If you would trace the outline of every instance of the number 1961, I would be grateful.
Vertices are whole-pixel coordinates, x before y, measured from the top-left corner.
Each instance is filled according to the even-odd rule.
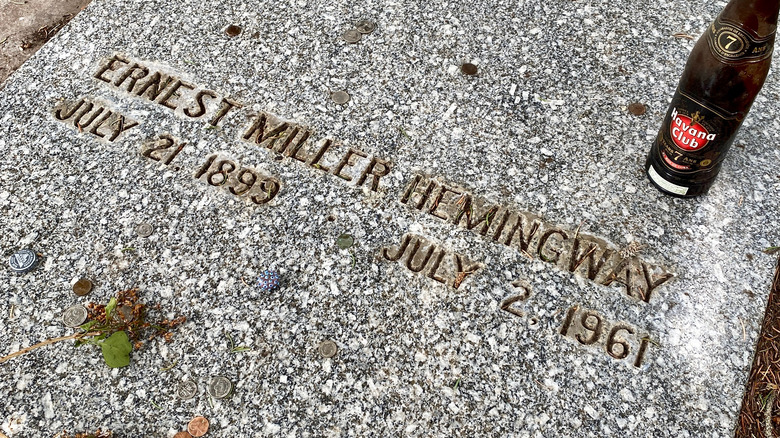
[[[632,344],[638,347],[634,356],[633,365],[640,368],[648,347],[652,341],[647,336],[639,337],[636,329],[624,323],[609,324],[602,315],[597,312],[573,306],[568,312],[560,332],[564,336],[572,338],[584,345],[594,345],[603,346],[607,354],[618,360],[624,360],[632,354]]]

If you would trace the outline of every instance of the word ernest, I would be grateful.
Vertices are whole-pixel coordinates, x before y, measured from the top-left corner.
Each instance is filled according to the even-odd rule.
[[[670,279],[672,275],[660,267],[646,263],[634,255],[625,255],[601,239],[576,232],[572,233],[543,221],[532,214],[513,210],[503,205],[493,204],[473,195],[466,190],[416,174],[400,198],[401,203],[447,222],[465,227],[488,240],[516,249],[530,259],[535,255],[545,262],[579,275],[599,284],[605,285],[620,284],[629,296],[647,302],[656,288]]]

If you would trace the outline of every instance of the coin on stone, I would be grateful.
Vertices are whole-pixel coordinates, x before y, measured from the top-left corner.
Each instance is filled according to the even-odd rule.
[[[195,416],[189,423],[187,428],[189,433],[194,437],[199,437],[204,436],[208,432],[209,424],[208,420],[204,417],[200,416]]]
[[[66,327],[77,327],[85,323],[87,319],[88,315],[88,311],[83,305],[78,304],[70,307],[65,310],[62,317],[63,322]]]
[[[373,32],[376,28],[376,24],[374,22],[367,20],[361,20],[361,21],[357,23],[356,28],[357,31],[362,34],[369,34]]]
[[[215,398],[220,399],[225,398],[231,394],[233,389],[233,385],[231,381],[227,378],[223,376],[215,376],[211,381],[208,387],[208,391],[211,396]]]
[[[337,246],[341,249],[347,249],[351,247],[354,243],[354,239],[351,235],[347,234],[342,234],[337,237],[336,242]]]
[[[189,432],[185,431],[180,431],[175,434],[173,438],[192,438],[192,436]]]
[[[85,278],[80,278],[73,286],[73,292],[78,296],[85,296],[89,294],[92,289],[93,285],[91,281]]]
[[[198,392],[198,388],[197,383],[193,380],[189,379],[185,379],[178,384],[176,388],[176,393],[179,398],[184,399],[190,399],[195,397]]]
[[[350,99],[350,95],[347,92],[343,91],[336,91],[331,94],[331,98],[335,104],[343,104],[347,103]]]
[[[325,340],[319,345],[318,350],[322,357],[327,358],[333,358],[336,354],[338,349],[336,343],[329,340]]]
[[[350,29],[343,34],[342,37],[346,42],[350,43],[354,43],[359,42],[362,37],[362,35],[359,31],[354,29]]]
[[[28,272],[35,268],[39,261],[38,255],[32,249],[22,249],[13,254],[9,259],[9,265],[14,272],[18,274],[23,274]]]
[[[150,236],[153,232],[153,228],[150,224],[146,223],[142,223],[137,226],[135,230],[138,235],[145,238]]]
[[[634,115],[639,116],[645,114],[646,110],[646,108],[644,104],[637,102],[633,102],[635,103],[631,103],[628,107],[629,112]]]
[[[478,71],[478,69],[476,65],[469,63],[463,63],[461,66],[461,70],[463,74],[468,75],[476,75]]]
[[[238,36],[241,32],[241,27],[236,25],[229,25],[225,30],[225,32],[230,38]]]

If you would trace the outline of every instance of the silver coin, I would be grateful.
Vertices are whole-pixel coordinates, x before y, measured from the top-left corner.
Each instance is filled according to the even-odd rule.
[[[145,238],[150,236],[153,232],[153,227],[149,224],[146,223],[142,223],[137,226],[135,230],[138,235]]]
[[[211,396],[215,398],[220,399],[224,398],[230,395],[233,389],[233,385],[231,381],[227,378],[223,376],[215,376],[211,381],[208,387],[208,391]]]
[[[39,260],[37,255],[32,249],[23,249],[13,254],[9,259],[9,265],[13,271],[19,274],[27,273],[28,272],[35,268]]]
[[[325,340],[319,345],[318,350],[321,356],[325,358],[331,358],[335,356],[338,350],[338,348],[335,342],[329,340]]]
[[[66,327],[76,327],[80,326],[86,322],[88,315],[88,311],[83,305],[78,304],[70,307],[65,310],[62,317],[63,322]]]
[[[350,96],[347,92],[343,91],[336,91],[331,94],[331,98],[334,103],[341,105],[346,103],[350,100]]]
[[[373,32],[376,28],[376,24],[374,22],[367,20],[362,20],[356,24],[356,30],[362,34],[369,34]]]
[[[176,392],[177,396],[181,399],[191,399],[195,397],[198,393],[198,388],[197,383],[193,380],[189,379],[185,379],[178,384],[176,388]]]
[[[354,29],[350,29],[343,34],[342,37],[346,42],[350,43],[354,43],[358,42],[362,38],[362,34],[358,31]]]

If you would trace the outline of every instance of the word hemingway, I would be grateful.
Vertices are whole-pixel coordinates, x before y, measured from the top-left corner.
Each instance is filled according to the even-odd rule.
[[[601,285],[620,284],[625,290],[627,295],[648,303],[654,290],[674,276],[660,267],[644,262],[635,255],[623,254],[603,240],[575,232],[568,231],[543,221],[538,217],[526,212],[515,211],[505,206],[490,203],[469,193],[464,189],[438,182],[431,178],[416,174],[408,185],[401,198],[401,203],[457,226],[462,226],[493,242],[517,249],[528,258],[538,257],[543,261],[586,278]]]

